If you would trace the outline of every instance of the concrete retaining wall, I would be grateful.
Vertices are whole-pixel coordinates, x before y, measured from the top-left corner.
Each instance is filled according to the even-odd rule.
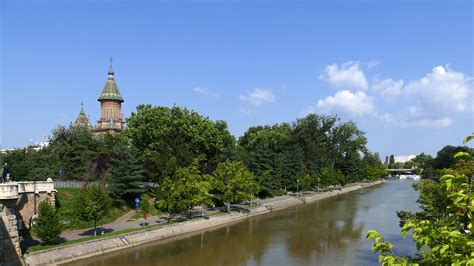
[[[33,252],[24,256],[25,265],[53,265],[98,255],[109,252],[135,246],[153,241],[165,239],[188,233],[204,230],[222,225],[236,222],[250,217],[283,209],[293,206],[316,201],[322,199],[357,190],[362,188],[380,184],[385,181],[377,181],[375,182],[355,185],[343,188],[340,191],[326,192],[310,195],[299,198],[290,198],[277,201],[259,206],[252,209],[247,213],[234,213],[211,217],[207,219],[194,220],[152,229],[99,239],[43,251]]]

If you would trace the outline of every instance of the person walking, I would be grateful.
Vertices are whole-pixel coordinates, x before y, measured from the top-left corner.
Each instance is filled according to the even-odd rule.
[[[8,167],[7,163],[5,163],[2,168],[2,170],[1,183],[5,183],[6,181],[6,179],[8,171]]]

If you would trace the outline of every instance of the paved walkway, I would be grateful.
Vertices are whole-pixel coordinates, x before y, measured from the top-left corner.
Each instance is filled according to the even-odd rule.
[[[110,232],[119,229],[123,224],[127,224],[126,221],[127,221],[135,215],[136,211],[137,210],[132,210],[118,218],[114,221],[110,223],[102,225],[103,226],[98,225],[98,227],[97,232],[100,233],[100,227],[102,227],[105,233],[106,232]],[[71,240],[94,235],[94,228],[91,228],[87,229],[81,229],[66,231],[61,234],[60,237],[65,239],[66,240]],[[132,228],[136,225],[134,223],[134,226],[130,227],[126,227],[128,228]],[[137,227],[139,226],[138,224]]]
[[[98,234],[102,233],[108,233],[113,231],[120,230],[135,228],[139,228],[143,226],[160,223],[167,221],[167,216],[149,216],[146,220],[143,218],[136,219],[135,221],[126,222],[135,215],[136,211],[133,210],[115,220],[115,221],[101,226],[99,225],[97,230]],[[72,240],[90,236],[94,235],[94,228],[90,228],[88,229],[80,229],[76,230],[66,231],[61,234],[61,238],[68,240]],[[253,201],[254,204],[261,205],[265,204],[284,200],[296,197],[293,195],[285,195],[276,197],[264,199],[257,199]],[[223,206],[222,208],[210,208],[206,211],[206,215],[219,212],[225,210]],[[239,208],[247,208],[247,205],[231,205]],[[319,192],[304,192],[304,195],[316,194]],[[354,183],[349,185],[345,187],[349,187],[360,184],[358,183]]]

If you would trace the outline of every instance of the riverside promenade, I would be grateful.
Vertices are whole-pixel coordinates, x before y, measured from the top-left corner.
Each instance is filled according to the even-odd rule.
[[[102,254],[159,240],[172,240],[176,238],[188,237],[193,234],[205,230],[211,230],[218,227],[241,221],[250,217],[263,214],[297,205],[314,202],[323,199],[364,188],[384,183],[384,180],[367,183],[357,183],[346,186],[336,190],[324,192],[308,192],[299,197],[288,195],[262,200],[257,200],[257,206],[228,214],[220,214],[205,218],[200,218],[178,223],[161,225],[129,233],[101,238],[42,251],[33,252],[24,256],[25,265],[53,265],[72,261]],[[113,223],[109,229],[114,229],[119,230],[125,227],[136,228],[136,225],[144,222],[141,218],[136,221],[132,222]],[[147,222],[151,224],[159,217],[148,217]]]

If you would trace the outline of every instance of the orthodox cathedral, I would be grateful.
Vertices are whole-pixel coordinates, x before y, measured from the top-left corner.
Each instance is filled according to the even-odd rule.
[[[120,132],[124,127],[124,117],[121,111],[121,105],[124,101],[119,91],[114,78],[114,73],[112,67],[112,58],[110,58],[110,64],[108,74],[108,78],[104,87],[98,99],[101,107],[101,114],[96,126],[95,128],[90,124],[89,120],[83,109],[83,105],[81,102],[81,110],[78,116],[72,126],[77,126],[86,127],[92,130],[93,132],[98,134],[107,132],[114,133]]]

